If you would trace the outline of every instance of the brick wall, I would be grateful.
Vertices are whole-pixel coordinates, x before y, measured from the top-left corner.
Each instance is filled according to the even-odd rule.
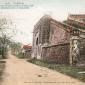
[[[70,36],[70,34],[66,31],[64,27],[58,24],[57,24],[53,21],[51,21],[50,26],[50,36],[49,40],[50,44],[56,44],[61,43],[65,43],[69,42]]]
[[[42,50],[42,60],[46,61],[47,62],[54,62],[60,64],[68,64],[69,62],[69,52],[70,50],[69,43],[65,43],[66,44],[51,45],[53,46],[43,47]]]

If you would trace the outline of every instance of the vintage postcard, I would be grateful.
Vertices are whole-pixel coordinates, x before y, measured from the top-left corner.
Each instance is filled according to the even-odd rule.
[[[85,0],[0,0],[0,85],[85,85]]]

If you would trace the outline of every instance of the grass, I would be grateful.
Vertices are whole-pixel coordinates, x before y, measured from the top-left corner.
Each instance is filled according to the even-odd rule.
[[[29,60],[29,62],[33,63],[40,66],[47,67],[47,68],[55,70],[59,72],[70,76],[78,79],[84,82],[85,82],[85,74],[84,72],[84,74],[77,73],[80,72],[84,71],[85,72],[85,68],[85,67],[79,67],[75,66],[63,65],[59,64],[51,63],[44,62],[40,60],[32,59],[34,60]]]
[[[2,81],[2,77],[5,67],[5,61],[1,60],[0,61],[0,83]]]

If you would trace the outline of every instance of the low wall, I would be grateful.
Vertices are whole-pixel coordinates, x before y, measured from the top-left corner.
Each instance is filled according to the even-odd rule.
[[[69,58],[70,44],[69,43],[65,43],[66,44],[51,45],[53,46],[42,47],[42,60],[48,62],[52,62],[60,64],[68,64],[69,62]]]

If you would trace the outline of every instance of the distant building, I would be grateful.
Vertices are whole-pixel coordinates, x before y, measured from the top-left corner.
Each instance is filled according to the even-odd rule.
[[[53,19],[50,16],[46,15],[42,17],[39,21],[34,27],[33,34],[33,41],[32,54],[32,58],[35,58],[43,60],[43,61],[52,62],[63,64],[69,64],[69,63],[71,64],[77,62],[79,62],[78,57],[76,60],[76,57],[80,56],[80,53],[79,54],[77,53],[76,52],[80,52],[80,48],[79,49],[78,48],[78,43],[80,43],[80,46],[81,48],[81,43],[78,41],[81,41],[80,36],[85,36],[85,32],[83,28],[85,28],[85,26],[79,24],[77,23],[81,23],[85,24],[85,22],[84,21],[80,21],[83,19],[84,20],[85,18],[83,17],[80,18],[81,20],[78,19],[78,16],[76,21],[76,17],[75,15],[73,16],[74,15],[69,15],[68,20],[67,20],[64,22],[60,22]],[[73,51],[73,50],[76,51],[74,54]],[[83,16],[85,15],[80,15]],[[73,21],[71,21],[72,19]],[[74,23],[72,22],[74,21]],[[83,40],[84,42],[84,39]],[[84,48],[84,45],[83,46]],[[82,51],[83,53],[83,50]]]
[[[31,57],[32,46],[27,45],[23,45],[22,51],[24,58],[26,58],[30,59]]]

